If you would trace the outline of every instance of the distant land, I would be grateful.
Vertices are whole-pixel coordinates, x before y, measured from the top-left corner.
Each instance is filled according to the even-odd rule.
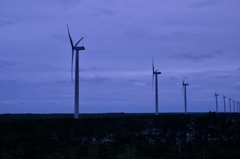
[[[73,119],[73,114],[69,113],[64,114],[60,113],[46,114],[33,114],[29,113],[23,114],[12,114],[8,113],[6,114],[0,114],[0,120],[25,120],[23,119],[32,120],[51,119]],[[106,113],[84,113],[79,115],[81,120],[81,118],[95,118],[114,117],[122,117],[141,116],[151,116],[151,117],[155,116],[155,113],[133,113],[115,112],[110,112]],[[209,112],[191,112],[186,115],[188,115],[192,117],[201,116],[208,113]],[[172,113],[159,113],[158,117],[159,116],[168,116],[181,115],[185,115],[182,113],[178,113],[180,112],[174,113],[170,112]],[[236,114],[236,115],[239,113],[217,113],[220,114],[227,114],[231,115]]]

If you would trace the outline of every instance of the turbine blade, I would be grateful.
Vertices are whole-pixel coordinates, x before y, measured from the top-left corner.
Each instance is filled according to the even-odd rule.
[[[183,80],[182,87],[182,96],[184,93],[184,82]]]
[[[154,75],[153,73],[152,84],[152,93],[153,91],[153,83],[154,79]]]
[[[153,93],[153,88],[154,76],[154,67],[153,56],[152,58],[152,74],[153,72],[152,81],[152,91]]]
[[[84,37],[82,37],[75,45],[76,48],[79,43]]]
[[[67,24],[67,28],[70,41],[72,49],[73,51],[74,48],[73,43],[69,30],[68,26]]]
[[[152,69],[154,75],[154,66],[153,57],[152,59]]]
[[[71,73],[72,83],[73,81],[73,60],[74,54],[74,50],[72,50],[72,55],[71,68]]]

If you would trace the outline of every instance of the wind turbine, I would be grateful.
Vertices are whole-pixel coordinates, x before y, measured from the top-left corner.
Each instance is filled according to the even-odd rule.
[[[240,104],[238,100],[238,113],[240,110],[239,104]]]
[[[233,104],[234,112],[235,114],[235,100],[233,100],[232,102]]]
[[[237,101],[236,100],[237,112],[239,112],[239,102]]]
[[[239,112],[239,101],[237,101],[237,112]]]
[[[158,75],[162,73],[160,72],[159,71],[154,69],[154,63],[152,58],[152,71],[153,75],[152,82],[152,88],[153,88],[154,74],[155,76],[155,115],[158,115]]]
[[[185,108],[184,106],[185,110],[185,114],[187,114],[187,97],[186,90],[186,86],[190,84],[186,83],[184,83],[184,79],[182,85],[182,90],[184,90],[184,102],[185,106],[184,104]]]
[[[74,49],[76,53],[75,70],[75,95],[74,112],[74,118],[77,119],[79,118],[79,51],[81,50],[85,50],[85,47],[83,46],[77,46],[79,43],[84,37],[82,37],[74,46],[73,43],[69,30],[68,26],[67,24],[68,35],[69,37],[72,50],[72,55],[71,68],[71,72],[72,82],[73,80],[73,65],[74,51]]]
[[[224,105],[224,111],[226,114],[226,108],[225,101],[226,95],[225,97],[223,93]]]
[[[231,114],[231,100],[233,99],[229,98],[229,100],[230,112]]]
[[[240,104],[238,100],[238,113],[240,110],[239,104]]]
[[[215,91],[216,102],[216,113],[218,113],[218,105],[217,96],[219,95],[218,93],[217,95]]]

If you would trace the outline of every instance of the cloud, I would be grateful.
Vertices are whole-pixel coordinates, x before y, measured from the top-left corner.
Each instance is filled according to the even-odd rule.
[[[133,29],[126,32],[126,35],[131,39],[136,40],[140,40],[144,38],[149,32],[148,30],[141,28],[133,28]]]
[[[0,104],[3,105],[19,105],[19,103],[15,101],[8,101],[4,100],[6,101],[0,101]]]
[[[10,80],[7,82],[12,83],[17,83],[19,81],[15,79],[11,79],[13,80]]]
[[[110,77],[98,75],[96,75],[92,77],[88,77],[86,76],[84,77],[80,77],[80,81],[81,81],[89,83],[100,83],[112,80]]]
[[[173,81],[178,81],[180,79],[176,76],[170,76],[169,79]]]
[[[143,86],[147,84],[144,82],[137,82],[135,83],[134,84],[134,85],[141,86]]]
[[[190,89],[194,90],[198,90],[204,88],[203,86],[199,85],[191,85]]]
[[[3,27],[15,24],[17,23],[9,20],[0,20],[0,27]]]
[[[221,73],[216,73],[214,76],[214,78],[229,79],[232,78],[236,78],[239,76],[232,74],[231,74],[227,72],[223,72]]]
[[[202,0],[204,1],[200,0],[202,1],[192,3],[191,5],[190,3],[190,7],[201,8],[211,5],[212,5],[217,2],[215,1],[217,0]]]
[[[72,83],[71,79],[57,79],[56,82],[58,83],[65,84],[74,83],[74,80]]]
[[[5,68],[11,66],[15,66],[16,64],[17,63],[11,62],[2,58],[0,58],[0,68]]]
[[[79,72],[87,72],[94,71],[98,68],[95,66],[89,66],[91,67],[79,68]],[[72,68],[75,69],[75,66]],[[73,72],[75,72],[74,69]]]
[[[222,55],[223,55],[223,51],[214,51],[216,52],[208,53],[203,53],[199,54],[191,53],[186,53],[178,54],[170,56],[170,58],[183,59],[199,60],[209,59],[218,57]]]
[[[230,86],[231,89],[240,90],[240,82],[238,82]]]
[[[100,8],[95,11],[97,12],[96,15],[101,16],[111,16],[115,14],[116,13],[112,10],[105,8]]]

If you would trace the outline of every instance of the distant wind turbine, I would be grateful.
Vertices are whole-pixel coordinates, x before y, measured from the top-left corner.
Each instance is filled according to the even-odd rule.
[[[240,111],[239,109],[240,109],[239,105],[240,107],[239,103],[240,104],[238,100],[238,112]]]
[[[238,111],[236,112],[239,112],[239,101],[237,101],[237,105]]]
[[[223,93],[224,105],[224,111],[226,114],[226,106],[225,101],[226,95],[225,97]]]
[[[238,100],[238,113],[240,110],[239,104],[240,104]]]
[[[216,114],[218,111],[218,105],[217,96],[219,95],[218,93],[217,95],[215,91],[216,102]]]
[[[154,76],[155,74],[155,115],[158,115],[158,75],[162,73],[160,72],[159,71],[154,69],[154,63],[152,58],[152,71],[153,75],[152,80],[152,87],[153,89]]]
[[[182,85],[182,91],[184,91],[184,102],[185,114],[187,114],[187,99],[186,86],[190,84],[186,83],[184,83],[184,79]]]
[[[231,100],[233,99],[229,98],[229,102],[230,112],[231,114]]]
[[[234,111],[235,114],[235,100],[232,100]]]
[[[236,100],[237,112],[239,112],[239,102],[237,101]]]
[[[85,50],[85,47],[83,46],[77,46],[79,43],[84,37],[82,37],[74,46],[73,43],[69,30],[68,26],[67,24],[68,35],[69,37],[72,50],[72,55],[71,68],[71,72],[72,82],[73,80],[73,62],[74,54],[74,50],[76,51],[76,55],[75,68],[75,95],[74,112],[74,118],[77,119],[79,118],[79,51],[81,50]]]

